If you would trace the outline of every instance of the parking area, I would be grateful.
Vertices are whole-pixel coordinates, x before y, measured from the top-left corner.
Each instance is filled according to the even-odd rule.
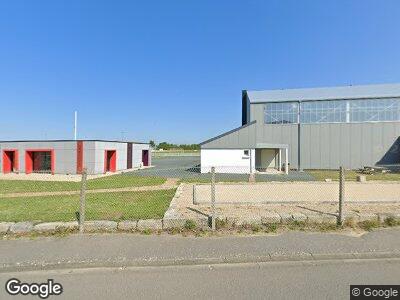
[[[190,181],[198,181],[202,182],[211,180],[211,174],[207,173],[204,174],[200,173],[200,156],[188,156],[182,157],[177,156],[175,157],[153,158],[152,162],[153,168],[143,169],[132,172],[132,174],[143,176],[157,176],[169,178],[178,178]],[[280,174],[256,174],[256,181],[309,181],[315,179],[311,175],[305,172],[290,171],[288,175]],[[248,174],[216,174],[216,181],[221,182],[226,181],[243,182],[248,181]]]

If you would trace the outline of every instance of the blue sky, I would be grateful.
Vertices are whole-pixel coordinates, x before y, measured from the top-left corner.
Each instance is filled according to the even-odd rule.
[[[150,139],[182,143],[196,143],[241,125],[241,89],[270,89],[400,82],[400,1],[231,1],[83,1],[65,1],[3,1],[0,5],[0,96],[1,105],[0,140],[73,138],[73,110],[79,110],[79,138],[128,139],[146,141]]]

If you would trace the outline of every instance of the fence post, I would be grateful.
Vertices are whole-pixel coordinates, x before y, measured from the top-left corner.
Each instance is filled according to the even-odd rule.
[[[215,167],[212,167],[211,170],[211,209],[211,227],[214,232],[216,229],[215,209]]]
[[[196,191],[196,184],[193,184],[193,204],[196,205],[197,204]]]
[[[345,171],[343,167],[341,165],[339,172],[339,208],[338,221],[338,225],[342,225],[343,223],[343,206],[345,195]]]
[[[86,190],[87,173],[87,169],[85,167],[82,171],[81,187],[80,194],[80,201],[79,220],[79,232],[82,233],[84,232],[85,212]]]

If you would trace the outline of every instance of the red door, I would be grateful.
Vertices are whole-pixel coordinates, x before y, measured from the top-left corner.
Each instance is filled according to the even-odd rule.
[[[149,164],[149,150],[142,150],[142,160],[143,166],[148,166]]]
[[[18,171],[18,151],[16,150],[4,150],[3,153],[3,173],[8,173]]]
[[[105,150],[105,172],[116,172],[116,150]]]

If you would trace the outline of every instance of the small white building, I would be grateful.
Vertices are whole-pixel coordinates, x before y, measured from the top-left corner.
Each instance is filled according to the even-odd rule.
[[[151,165],[151,156],[150,145],[147,143],[114,141],[100,140],[28,140],[24,141],[0,141],[0,159],[1,173],[27,173],[76,174],[80,174],[85,167],[87,170],[88,174],[99,174],[132,169]]]

